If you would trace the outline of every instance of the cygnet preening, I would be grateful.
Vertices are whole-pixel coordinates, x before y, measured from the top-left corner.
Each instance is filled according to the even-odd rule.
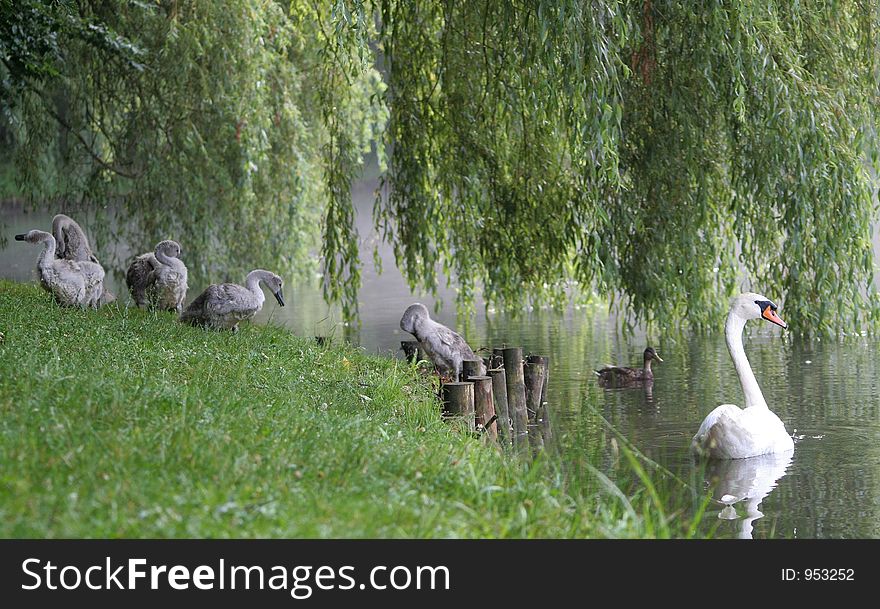
[[[284,306],[282,290],[283,280],[277,275],[265,270],[254,270],[249,273],[244,286],[229,283],[209,285],[180,315],[181,322],[216,329],[231,329],[236,332],[239,322],[252,318],[262,308],[265,297],[259,285],[261,283],[271,291],[280,305]]]
[[[65,214],[57,214],[52,220],[52,233],[56,242],[55,257],[59,259],[82,262],[89,262],[100,264],[93,252],[84,231],[78,223]],[[117,297],[104,285],[99,305],[107,304],[114,301]]]
[[[435,366],[442,372],[452,373],[455,381],[459,379],[463,360],[470,359],[479,359],[461,336],[446,326],[431,319],[427,308],[422,303],[415,303],[407,308],[400,322],[401,329],[413,335],[419,342],[422,348]],[[481,374],[485,374],[485,366],[481,363]]]
[[[126,271],[126,283],[138,307],[150,307],[182,313],[188,287],[188,271],[183,261],[179,258],[181,251],[180,245],[171,239],[159,242],[154,251],[137,256]]]
[[[74,261],[55,258],[56,240],[50,233],[38,230],[32,230],[27,233],[15,235],[15,240],[34,244],[43,243],[45,247],[38,260],[38,273],[42,287],[53,295],[59,304],[69,306],[76,306],[97,308],[102,302],[104,271],[99,264],[89,261]]]

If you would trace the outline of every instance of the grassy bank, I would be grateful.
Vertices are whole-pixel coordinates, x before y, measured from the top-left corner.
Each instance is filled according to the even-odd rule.
[[[0,536],[69,537],[254,537],[374,537],[633,536],[670,534],[667,524],[645,512],[635,513],[601,486],[569,490],[550,466],[510,458],[445,424],[424,380],[404,362],[368,356],[346,345],[324,349],[281,328],[248,325],[235,335],[184,327],[169,314],[110,307],[97,312],[60,308],[37,286],[0,282],[0,503]]]

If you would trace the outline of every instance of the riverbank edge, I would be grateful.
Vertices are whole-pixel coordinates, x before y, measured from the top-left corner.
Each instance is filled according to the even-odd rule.
[[[7,537],[637,537],[669,534],[647,514],[635,514],[624,500],[591,487],[569,489],[560,471],[547,460],[531,462],[508,455],[442,421],[429,378],[402,360],[368,355],[345,343],[324,348],[281,327],[248,325],[237,334],[204,331],[179,324],[173,315],[111,305],[96,312],[58,307],[38,286],[0,281],[0,535]]]

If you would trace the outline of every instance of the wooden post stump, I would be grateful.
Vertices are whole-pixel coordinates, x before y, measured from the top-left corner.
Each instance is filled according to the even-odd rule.
[[[498,417],[497,425],[498,435],[503,445],[510,445],[512,440],[511,429],[511,425],[508,406],[506,375],[504,368],[497,368],[495,369],[490,369],[488,373],[492,379],[495,412]]]
[[[539,363],[527,363],[524,367],[524,381],[528,414],[528,424],[529,442],[533,449],[539,449],[543,447],[543,435],[538,420],[538,415],[541,408],[541,392],[543,387],[544,373],[544,366]]]
[[[550,442],[552,435],[552,431],[550,409],[548,403],[544,402],[540,408],[538,421],[545,444]]]
[[[547,389],[549,378],[549,357],[547,356],[530,354],[526,359],[526,363],[537,363],[542,365],[544,369],[544,374],[541,395],[541,401],[542,403],[546,402]]]
[[[549,381],[549,357],[540,355],[530,355],[525,359],[529,363],[538,363],[544,366],[544,374],[540,402],[540,407],[536,415],[536,422],[539,424],[545,443],[549,441],[552,435],[551,429],[549,409],[547,399],[547,389]]]
[[[444,416],[451,418],[459,418],[463,420],[468,430],[473,431],[475,427],[474,394],[474,384],[470,382],[454,382],[444,384],[442,388]]]
[[[476,420],[477,425],[483,428],[487,436],[493,441],[497,441],[498,437],[498,430],[496,413],[494,403],[492,376],[474,376],[469,379],[474,385],[474,404]]]
[[[522,448],[528,441],[528,422],[525,387],[523,373],[522,348],[504,348],[502,352],[506,378],[509,413],[513,419],[514,437],[514,445]]]
[[[481,359],[467,359],[462,361],[461,374],[461,378],[458,380],[466,382],[473,377],[484,375],[483,368],[483,363]]]

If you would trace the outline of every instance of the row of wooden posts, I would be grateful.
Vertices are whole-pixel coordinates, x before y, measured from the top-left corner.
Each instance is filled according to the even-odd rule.
[[[541,449],[551,438],[551,428],[546,396],[549,373],[549,357],[529,354],[524,360],[522,347],[493,349],[486,375],[481,375],[483,360],[465,360],[462,365],[461,378],[454,382],[444,383],[441,394],[445,416],[462,419],[469,430],[484,432],[489,438],[503,445]],[[402,341],[401,348],[410,360],[423,358],[417,341]]]

